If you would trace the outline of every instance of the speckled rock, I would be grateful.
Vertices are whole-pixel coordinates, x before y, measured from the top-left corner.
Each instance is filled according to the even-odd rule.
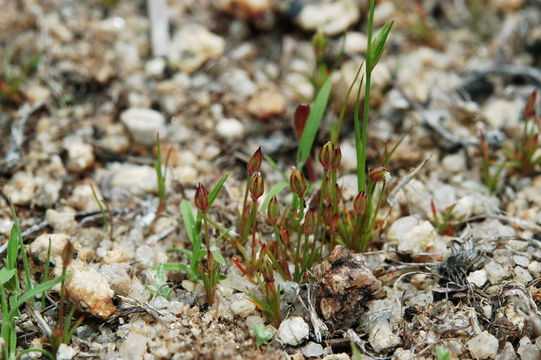
[[[472,338],[467,342],[467,347],[472,355],[473,356],[478,359],[488,359],[495,358],[498,352],[498,339],[491,334],[487,331],[483,331],[483,332]]]
[[[187,24],[182,27],[173,37],[170,45],[169,58],[170,63],[175,67],[180,70],[188,73],[192,73],[199,69],[206,61],[220,56],[223,52],[225,48],[225,42],[223,38],[211,32],[201,25],[195,24]]]
[[[294,346],[298,345],[304,341],[309,335],[309,327],[302,317],[292,317],[283,321],[278,329],[277,336],[280,341],[285,344]]]
[[[304,29],[314,31],[319,30],[328,35],[336,35],[345,31],[359,19],[360,13],[359,6],[352,0],[340,0],[332,2],[324,2],[318,1],[309,3],[302,9],[300,14],[296,18],[296,22]]]
[[[285,111],[286,107],[286,102],[284,98],[280,93],[272,91],[264,91],[257,94],[248,101],[247,110],[252,114],[258,118],[263,120],[273,116],[279,115]]]
[[[123,124],[124,124],[135,141],[144,145],[151,145],[155,143],[157,134],[164,131],[164,126],[165,120],[162,114],[152,109],[140,108],[130,108],[121,113],[120,118]]]
[[[64,146],[67,152],[68,156],[66,167],[69,171],[76,173],[80,173],[90,168],[93,164],[95,159],[93,149],[91,145],[80,142],[74,141],[68,141]]]

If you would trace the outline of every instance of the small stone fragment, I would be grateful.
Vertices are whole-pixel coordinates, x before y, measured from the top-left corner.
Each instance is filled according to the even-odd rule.
[[[364,256],[360,254],[353,254],[348,250],[341,246],[336,246],[327,260],[315,267],[315,277],[317,281],[315,294],[316,298],[317,308],[325,320],[332,321],[335,326],[342,327],[349,327],[358,317],[358,311],[361,305],[369,299],[373,293],[380,289],[381,284],[366,266],[366,260]]]
[[[67,268],[71,275],[66,281],[66,289],[70,298],[79,303],[86,309],[95,316],[106,319],[112,315],[116,308],[113,304],[112,299],[114,295],[114,291],[109,286],[106,280],[94,269],[80,261],[75,261]]]
[[[525,336],[519,341],[519,345],[517,351],[519,355],[521,360],[541,360],[541,350],[534,344],[532,342],[529,337]]]
[[[64,146],[67,151],[68,158],[66,168],[70,171],[76,173],[80,173],[86,170],[92,166],[95,159],[93,149],[91,145],[79,142],[69,142]]]
[[[496,357],[498,350],[498,345],[499,343],[497,338],[485,330],[485,331],[470,339],[467,343],[467,347],[473,357],[479,359],[490,359]]]
[[[523,268],[524,267],[517,266],[514,268],[515,278],[517,280],[522,284],[526,284],[532,280],[533,278],[528,270]]]
[[[225,42],[223,38],[211,32],[201,25],[195,24],[189,24],[182,27],[173,37],[170,45],[169,60],[171,64],[180,70],[188,73],[192,73],[199,69],[206,61],[220,56],[224,52],[225,46]]]
[[[244,134],[245,131],[244,126],[239,120],[232,118],[227,118],[219,121],[216,127],[216,132],[223,138],[227,140],[232,140],[241,138]]]
[[[415,253],[422,252],[444,252],[447,246],[439,238],[434,228],[430,222],[425,220],[419,220],[413,216],[408,216],[396,220],[391,226],[388,232],[388,237],[390,241],[398,241],[398,250]]]
[[[322,345],[319,344],[314,342],[309,342],[307,345],[302,348],[302,354],[306,357],[308,358],[313,357],[320,357],[323,353],[323,349]]]
[[[156,192],[156,174],[154,169],[149,166],[141,166],[126,164],[114,164],[111,168],[113,175],[111,181],[111,187],[116,187],[124,189],[135,195],[139,194]]]
[[[74,358],[77,353],[77,351],[73,348],[67,345],[62,343],[59,347],[56,354],[56,360],[70,360]]]
[[[53,228],[55,232],[64,233],[68,233],[72,232],[76,229],[77,225],[75,218],[75,211],[66,211],[60,212],[53,209],[48,209],[46,213],[46,219],[48,224]]]
[[[517,357],[512,344],[510,342],[506,342],[502,350],[498,355],[495,360],[515,360],[518,358]]]
[[[147,349],[148,338],[140,334],[131,331],[128,335],[125,341],[119,345],[119,350],[118,354],[121,359],[142,360],[145,353]]]
[[[255,305],[251,301],[247,299],[245,295],[241,293],[233,295],[231,306],[231,310],[234,314],[239,316],[245,318],[252,314],[255,310]]]
[[[247,110],[252,114],[258,118],[262,120],[269,118],[273,116],[279,115],[285,111],[286,106],[286,102],[284,98],[280,93],[272,91],[264,91],[257,94],[248,101]]]
[[[120,117],[121,121],[126,127],[133,138],[137,142],[144,145],[151,145],[155,143],[157,134],[163,132],[165,120],[162,114],[152,109],[140,108],[129,108],[121,113]]]
[[[14,205],[27,205],[35,197],[36,183],[33,175],[29,173],[20,171],[15,174],[2,189],[2,193],[11,200]]]
[[[272,0],[217,0],[217,5],[218,9],[235,17],[244,20],[257,19],[263,16],[267,15],[272,12],[273,8],[273,4]]]
[[[305,30],[309,30],[313,31],[318,30],[323,32],[324,34],[333,36],[341,33],[345,31],[359,19],[360,13],[358,5],[352,0],[338,0],[333,2],[310,2],[303,8],[301,12],[296,18],[297,23]]]
[[[323,360],[350,360],[350,356],[348,354],[344,353],[340,353],[336,354],[331,354],[324,357]]]
[[[487,273],[485,269],[479,269],[481,270],[474,271],[469,274],[467,278],[467,280],[471,283],[475,284],[476,286],[480,288],[481,287],[486,283],[487,279]]]
[[[294,346],[299,345],[304,339],[308,338],[309,334],[309,327],[302,317],[292,317],[285,320],[281,323],[277,333],[278,338],[282,343]]]

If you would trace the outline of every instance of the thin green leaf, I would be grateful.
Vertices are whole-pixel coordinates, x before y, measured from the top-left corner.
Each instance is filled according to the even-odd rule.
[[[186,231],[190,241],[192,243],[194,251],[199,250],[200,246],[200,237],[195,225],[195,221],[193,213],[193,209],[191,203],[186,200],[182,200],[180,205],[180,209],[181,213],[185,226]]]
[[[186,265],[178,263],[166,263],[155,266],[151,269],[156,270],[161,267],[163,270],[168,271],[183,271],[188,272],[191,270]]]
[[[351,347],[352,351],[352,360],[362,360],[362,355],[359,349],[355,343],[354,342],[350,342]]]
[[[16,270],[14,269],[2,268],[0,271],[0,285],[2,285],[9,281],[16,273]]]
[[[297,155],[297,167],[300,171],[310,155],[315,137],[319,128],[326,109],[332,86],[332,76],[329,75],[318,93],[316,98],[313,104],[300,140]]]
[[[217,262],[222,265],[225,265],[226,263],[225,259],[223,257],[219,251],[215,250],[211,250],[211,252],[214,257],[216,261]]]
[[[372,71],[380,60],[384,50],[387,39],[393,26],[393,22],[385,24],[380,31],[373,41],[370,57],[370,71]]]
[[[5,320],[11,319],[17,311],[20,306],[37,295],[38,294],[51,288],[55,285],[65,280],[67,276],[65,275],[59,277],[52,280],[47,281],[29,290],[25,293],[21,295],[13,305]]]
[[[19,246],[19,242],[18,237],[20,233],[18,226],[18,224],[14,221],[10,232],[10,236],[8,242],[6,257],[6,267],[9,269],[16,269],[17,258],[18,254]]]
[[[268,205],[272,197],[277,195],[283,190],[288,187],[289,187],[289,183],[284,181],[285,182],[280,182],[275,184],[271,187],[262,204],[261,211],[266,212],[267,210]]]

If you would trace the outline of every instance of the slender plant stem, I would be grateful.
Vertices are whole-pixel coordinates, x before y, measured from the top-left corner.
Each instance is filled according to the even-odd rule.
[[[356,144],[358,149],[360,146],[360,160],[358,157],[358,191],[364,191],[366,186],[365,182],[366,172],[366,156],[367,134],[369,111],[370,92],[371,84],[371,76],[373,64],[372,63],[372,45],[373,23],[375,0],[370,0],[367,34],[367,55],[365,61],[365,88],[363,108],[363,113],[362,132],[360,142],[360,144]]]

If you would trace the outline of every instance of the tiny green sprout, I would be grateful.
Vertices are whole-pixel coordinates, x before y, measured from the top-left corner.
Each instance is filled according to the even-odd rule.
[[[261,346],[266,344],[273,337],[273,333],[268,328],[262,324],[255,324],[252,329],[255,337],[256,339],[256,343],[257,347],[261,347]]]
[[[352,352],[352,360],[362,360],[362,356],[360,351],[358,347],[354,342],[350,342],[350,344]]]
[[[165,168],[162,170],[161,149],[159,133],[156,133],[156,149],[154,165],[157,179],[157,190],[159,201],[159,205],[156,211],[157,214],[159,214],[165,209],[166,201],[165,194],[166,196],[166,186],[167,164],[171,153],[169,150],[167,153],[165,163]]]
[[[436,346],[435,351],[437,360],[451,360],[451,352],[447,349],[441,346]]]

